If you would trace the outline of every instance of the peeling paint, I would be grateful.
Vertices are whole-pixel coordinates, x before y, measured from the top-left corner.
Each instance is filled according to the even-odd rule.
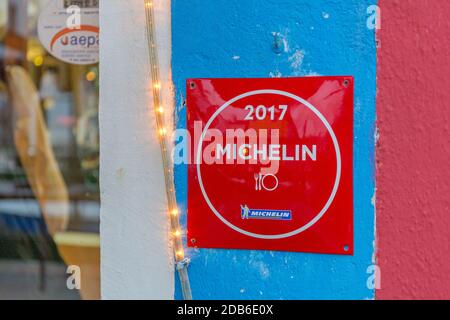
[[[291,64],[291,68],[295,71],[293,72],[298,72],[301,67],[302,66],[305,55],[305,51],[303,50],[297,49],[288,59]]]

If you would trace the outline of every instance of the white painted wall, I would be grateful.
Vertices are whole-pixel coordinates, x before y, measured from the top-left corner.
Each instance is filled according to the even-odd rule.
[[[103,299],[173,299],[174,291],[174,280],[172,255],[168,237],[169,231],[161,156],[156,131],[152,105],[145,22],[144,1],[102,0],[100,4],[100,17],[101,35],[100,64],[101,81],[100,86],[101,178],[101,284]],[[170,1],[158,1],[157,15],[159,50],[161,69],[164,96],[165,105],[171,106],[172,95],[168,86],[171,82],[170,76]]]

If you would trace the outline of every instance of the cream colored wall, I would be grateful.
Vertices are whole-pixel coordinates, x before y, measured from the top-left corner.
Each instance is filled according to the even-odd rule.
[[[172,299],[174,294],[174,269],[168,236],[169,230],[162,163],[152,108],[145,22],[144,1],[138,0],[128,1],[116,0],[100,1],[101,48],[100,57],[100,85],[101,185],[101,286],[103,299]],[[157,9],[158,36],[164,99],[167,106],[171,105],[172,96],[168,88],[170,68],[170,1],[159,1]],[[168,117],[173,113],[167,112]]]

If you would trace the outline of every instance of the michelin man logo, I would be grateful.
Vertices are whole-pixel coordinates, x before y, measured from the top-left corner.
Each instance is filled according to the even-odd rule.
[[[241,204],[241,216],[243,220],[248,220],[249,218],[249,214],[250,210],[247,205],[242,206]]]
[[[279,220],[288,221],[292,220],[292,212],[287,210],[269,210],[251,209],[246,205],[241,205],[241,218],[244,220],[254,219],[271,220]]]

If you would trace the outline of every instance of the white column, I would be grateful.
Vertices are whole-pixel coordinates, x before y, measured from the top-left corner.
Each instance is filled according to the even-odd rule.
[[[100,4],[100,26],[101,30],[100,59],[100,87],[101,181],[101,286],[103,299],[174,299],[174,272],[171,249],[169,243],[169,225],[160,150],[152,106],[147,43],[146,37],[144,1],[102,0]],[[157,15],[159,50],[164,99],[169,106],[172,98],[168,85],[170,81],[170,1],[158,1]]]

